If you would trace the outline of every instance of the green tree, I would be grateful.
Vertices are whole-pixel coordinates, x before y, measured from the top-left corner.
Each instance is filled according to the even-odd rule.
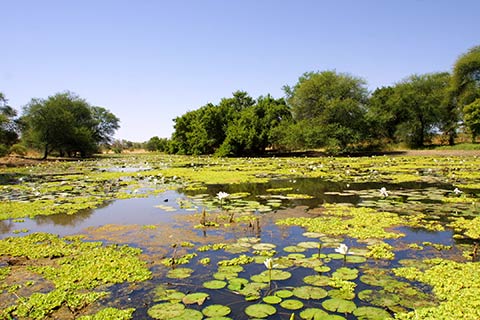
[[[17,127],[15,119],[17,115],[17,111],[8,105],[8,101],[4,95],[4,94],[0,92],[0,155],[6,154],[8,152],[8,148],[14,144],[18,141]]]
[[[296,124],[292,125],[303,127],[290,132],[301,133],[304,137],[299,137],[299,141],[303,141],[308,148],[326,147],[332,151],[345,151],[351,146],[361,141],[366,132],[365,115],[368,92],[365,80],[347,74],[334,71],[304,73],[294,87],[284,86],[288,104],[291,108]]]
[[[430,73],[421,75],[413,75],[398,84],[394,87],[395,92],[392,98],[392,103],[395,109],[395,114],[402,114],[402,121],[396,126],[396,135],[403,141],[412,147],[422,147],[429,136],[441,127],[442,121],[442,104],[445,99],[450,79],[449,73]]]
[[[168,143],[169,143],[168,139],[164,138],[160,138],[157,136],[155,136],[151,138],[146,142],[145,147],[148,151],[155,151],[164,152],[168,150]]]
[[[60,155],[68,154],[72,155],[78,152],[82,157],[95,153],[100,144],[110,140],[114,132],[118,127],[118,119],[106,109],[99,107],[91,107],[85,100],[70,92],[66,92],[51,96],[46,99],[32,99],[30,103],[24,107],[23,115],[21,119],[22,125],[22,133],[24,138],[29,144],[42,150],[44,159],[54,150],[58,151]]]
[[[257,99],[256,104],[244,108],[241,112],[239,118],[229,125],[226,138],[217,153],[217,155],[226,156],[255,155],[264,153],[267,147],[273,146],[273,129],[278,126],[283,121],[287,121],[292,118],[290,111],[283,99],[275,99],[269,95],[265,97],[262,96]]]
[[[471,133],[472,137],[472,143],[475,143],[476,141],[477,136],[480,136],[480,98],[477,98],[475,101],[465,106],[463,110],[465,123],[469,129]]]
[[[396,131],[399,124],[406,120],[405,118],[405,114],[396,108],[393,102],[394,98],[395,88],[388,86],[390,87],[382,87],[375,90],[370,97],[368,103],[368,109],[365,117],[369,127],[369,136],[374,139],[385,140],[389,142],[395,141],[396,137],[395,136]]]
[[[458,124],[459,114],[464,114],[471,113],[475,108],[475,104],[471,105],[473,103],[480,98],[480,46],[475,46],[466,53],[460,56],[457,60],[454,65],[449,94],[447,101],[448,110],[451,112],[446,115],[451,119],[453,119],[452,127],[456,128]],[[470,114],[469,122],[465,121],[468,127],[473,121]],[[476,131],[469,127],[470,131],[474,136]],[[471,104],[468,110],[464,109]]]

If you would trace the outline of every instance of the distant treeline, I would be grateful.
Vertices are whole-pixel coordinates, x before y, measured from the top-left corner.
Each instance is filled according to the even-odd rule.
[[[294,86],[284,86],[285,98],[276,99],[269,95],[254,99],[242,91],[233,92],[233,97],[223,99],[217,104],[208,104],[174,119],[174,133],[170,139],[151,138],[146,144],[147,150],[181,154],[214,154],[220,156],[244,156],[261,154],[268,150],[287,151],[291,150],[323,148],[332,153],[379,148],[391,143],[403,143],[413,148],[422,148],[435,135],[441,135],[446,143],[453,145],[458,132],[470,133],[473,143],[480,132],[480,46],[476,46],[458,58],[451,73],[445,72],[412,75],[392,86],[378,88],[373,93],[368,93],[366,81],[350,74],[333,71],[311,72],[303,74]]]

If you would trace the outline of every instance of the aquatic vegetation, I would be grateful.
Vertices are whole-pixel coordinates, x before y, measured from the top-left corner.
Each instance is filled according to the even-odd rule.
[[[429,266],[425,271],[415,267],[410,267],[398,268],[393,270],[396,275],[412,280],[423,282],[433,287],[433,292],[440,300],[440,304],[436,306],[417,308],[412,312],[396,315],[400,319],[478,319],[480,316],[480,301],[478,293],[480,290],[480,280],[478,276],[480,269],[480,264],[471,262],[461,263],[449,260],[437,259],[434,259],[425,261]]]
[[[99,320],[110,319],[127,320],[132,319],[132,315],[135,310],[134,308],[130,308],[122,310],[114,308],[105,308],[98,312],[94,315],[84,316],[77,318],[80,320]]]
[[[85,306],[95,303],[98,317],[102,317],[101,304],[125,308],[148,304],[135,313],[135,317],[150,317],[158,319],[201,319],[205,317],[225,318],[244,312],[250,318],[289,317],[307,319],[388,319],[394,317],[401,319],[427,319],[431,313],[438,318],[458,317],[449,308],[462,309],[469,315],[477,302],[473,294],[476,280],[466,271],[470,284],[460,278],[464,265],[461,250],[469,260],[477,261],[474,242],[480,239],[478,217],[478,176],[479,158],[444,157],[274,158],[250,158],[228,159],[156,155],[100,159],[86,163],[47,165],[32,170],[12,169],[24,179],[0,187],[0,218],[22,217],[63,213],[75,214],[82,208],[96,208],[111,199],[150,197],[160,220],[139,221],[138,225],[113,224],[90,228],[84,231],[88,238],[72,237],[67,238],[31,236],[26,250],[20,240],[5,250],[4,240],[0,241],[0,252],[7,252],[9,265],[0,260],[0,304],[3,314],[20,316],[22,301],[38,309],[43,316],[54,316],[58,309],[70,308],[82,314]],[[420,259],[440,256],[457,260],[449,277],[431,272],[439,263]],[[456,302],[440,289],[442,281],[456,287],[458,300],[466,300],[462,294],[466,293],[471,302]],[[149,261],[151,271],[126,257],[129,262],[116,262],[123,256],[116,251]],[[28,228],[6,219],[0,226],[8,234]],[[88,260],[95,260],[106,266],[98,268],[99,272],[80,280],[80,273],[96,269]],[[91,240],[101,240],[106,243],[128,243],[143,250],[120,246],[108,246]],[[225,310],[226,304],[231,308],[227,316],[215,315],[214,304]],[[117,283],[118,297],[108,296],[110,286]],[[124,285],[130,281],[139,281],[153,277],[152,282]],[[108,308],[113,317],[123,317],[118,309]],[[127,272],[125,277],[118,273],[114,265]],[[405,265],[393,275],[391,267]],[[166,197],[162,192],[168,189],[177,189]],[[452,228],[459,243],[451,239]],[[432,287],[438,301],[429,292]],[[68,296],[61,293],[67,287]]]
[[[53,290],[45,293],[33,293],[28,297],[19,298],[14,305],[6,309],[5,314],[10,314],[15,316],[39,319],[49,315],[64,304],[71,310],[79,310],[109,293],[102,291],[98,292],[90,291],[102,287],[104,291],[110,285],[125,282],[136,282],[148,280],[152,276],[144,262],[138,259],[141,250],[123,246],[104,246],[99,242],[83,242],[80,237],[71,237],[61,238],[54,235],[42,233],[35,233],[24,237],[8,238],[0,240],[0,248],[1,256],[11,259],[15,257],[26,257],[28,262],[20,266],[15,265],[16,272],[22,271],[37,274],[54,285]],[[47,264],[43,260],[47,258],[51,262]]]

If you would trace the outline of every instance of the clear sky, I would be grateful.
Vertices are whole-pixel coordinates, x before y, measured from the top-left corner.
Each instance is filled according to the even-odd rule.
[[[148,140],[151,136],[169,137],[173,131],[173,119],[210,102],[214,103],[238,90],[247,91],[253,98],[270,93],[275,97],[283,96],[282,85],[294,85],[301,74],[308,71],[336,70],[364,78],[370,89],[393,84],[412,74],[451,70],[457,57],[475,45],[480,45],[480,0],[242,0],[33,0],[0,0],[0,92],[4,93],[12,106],[19,110],[33,98],[43,98],[67,90],[76,93],[93,105],[105,107],[119,117],[122,124],[115,137],[139,142]]]

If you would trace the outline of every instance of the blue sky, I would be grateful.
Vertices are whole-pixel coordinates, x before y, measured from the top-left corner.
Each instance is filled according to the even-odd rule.
[[[169,137],[173,131],[173,119],[210,102],[215,103],[237,90],[244,90],[255,98],[269,93],[276,97],[283,96],[282,85],[294,85],[301,74],[308,71],[336,70],[364,78],[370,90],[395,83],[412,74],[442,71],[450,71],[457,57],[480,42],[480,0],[341,0],[335,1],[311,0],[174,0],[170,1],[124,0],[0,0],[0,40],[0,91],[6,95],[10,104],[19,110],[33,98],[43,98],[67,90],[77,93],[91,104],[106,107],[121,119],[121,127],[115,137],[139,142],[148,140],[151,136]]]

